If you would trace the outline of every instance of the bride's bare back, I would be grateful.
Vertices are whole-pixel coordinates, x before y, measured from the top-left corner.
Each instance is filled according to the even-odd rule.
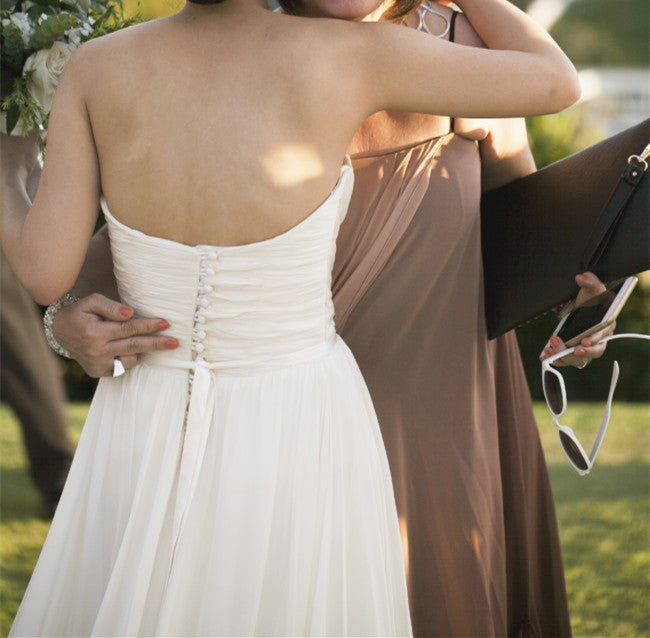
[[[48,154],[36,199],[24,223],[4,224],[10,261],[37,300],[47,304],[71,288],[81,267],[95,221],[99,194],[103,193],[113,214],[121,221],[148,234],[190,244],[233,245],[258,241],[281,233],[302,220],[326,198],[337,179],[348,143],[358,126],[372,113],[384,109],[470,117],[503,117],[555,111],[573,102],[578,95],[574,68],[547,34],[505,0],[457,0],[490,50],[456,45],[393,24],[362,24],[330,19],[305,19],[266,11],[264,0],[227,0],[215,5],[187,5],[178,15],[133,27],[87,43],[75,52],[63,75],[53,103],[48,140]]]
[[[87,104],[100,163],[102,190],[113,213],[123,222],[151,234],[191,244],[241,244],[273,236],[298,222],[327,196],[338,176],[347,144],[355,129],[354,111],[359,111],[345,83],[346,52],[333,45],[330,52],[320,51],[316,43],[329,41],[325,34],[342,26],[331,21],[287,19],[253,6],[257,18],[248,22],[223,10],[202,18],[191,11],[126,30],[97,41],[87,57],[102,79],[88,96]]]

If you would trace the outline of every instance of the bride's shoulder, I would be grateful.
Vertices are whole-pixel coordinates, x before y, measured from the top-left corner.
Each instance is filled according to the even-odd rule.
[[[150,55],[152,50],[147,48],[156,40],[161,37],[166,27],[164,19],[157,19],[134,24],[127,27],[84,42],[75,52],[76,57],[88,65],[114,67],[127,57],[131,58],[139,50]]]
[[[102,72],[116,62],[115,56],[122,56],[128,43],[133,39],[133,34],[128,32],[142,25],[134,25],[121,30],[89,40],[81,44],[74,52],[66,68],[69,73],[74,69],[76,73],[85,73]]]
[[[299,40],[310,41],[313,45],[332,50],[337,46],[358,37],[360,32],[359,27],[362,23],[326,17],[305,17],[292,15],[281,12],[273,12],[276,22],[282,29],[286,28],[292,31],[298,36]],[[318,39],[313,41],[315,35]]]
[[[301,69],[317,77],[330,74],[342,81],[349,75],[363,48],[362,30],[359,23],[330,18],[312,17],[308,18],[281,13],[273,13],[276,28],[274,33],[277,46],[273,50],[280,53],[289,67]]]
[[[150,60],[153,51],[160,48],[161,25],[157,24],[158,20],[148,22],[138,23],[114,32],[86,41],[75,50],[65,70],[70,75],[74,75],[94,92],[102,86],[108,86],[115,82],[127,79],[128,71],[134,70],[138,65],[138,61]]]

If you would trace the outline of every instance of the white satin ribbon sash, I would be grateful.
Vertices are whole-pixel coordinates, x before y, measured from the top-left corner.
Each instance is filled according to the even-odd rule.
[[[333,348],[339,336],[334,333],[331,337],[313,346],[267,359],[251,360],[209,362],[202,359],[187,361],[176,359],[157,359],[154,366],[187,369],[192,373],[179,462],[176,496],[174,511],[172,548],[170,559],[170,572],[172,566],[176,548],[184,527],[188,511],[194,496],[204,457],[207,441],[213,420],[212,415],[214,408],[214,377],[213,372],[218,370],[254,374],[303,363],[327,355]]]

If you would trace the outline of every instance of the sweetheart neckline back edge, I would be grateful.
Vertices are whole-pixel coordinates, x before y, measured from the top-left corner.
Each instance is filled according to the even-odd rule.
[[[250,248],[271,243],[297,231],[316,216],[327,204],[343,186],[346,175],[350,175],[353,180],[354,176],[351,158],[346,154],[337,181],[325,199],[305,217],[288,229],[268,238],[252,242],[228,245],[204,244],[191,245],[171,239],[148,234],[138,229],[131,227],[117,219],[111,212],[103,192],[100,196],[100,206],[108,222],[111,222],[126,232],[163,245],[172,244],[191,251],[210,250],[232,250]]]

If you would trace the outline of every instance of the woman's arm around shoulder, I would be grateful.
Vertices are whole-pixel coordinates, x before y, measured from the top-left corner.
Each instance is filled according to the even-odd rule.
[[[366,30],[360,46],[361,71],[367,79],[368,110],[391,109],[469,117],[512,117],[553,112],[564,109],[579,98],[579,86],[575,68],[550,36],[524,13],[505,0],[458,0],[470,22],[488,49],[452,43],[409,29],[386,23],[361,25]]]

